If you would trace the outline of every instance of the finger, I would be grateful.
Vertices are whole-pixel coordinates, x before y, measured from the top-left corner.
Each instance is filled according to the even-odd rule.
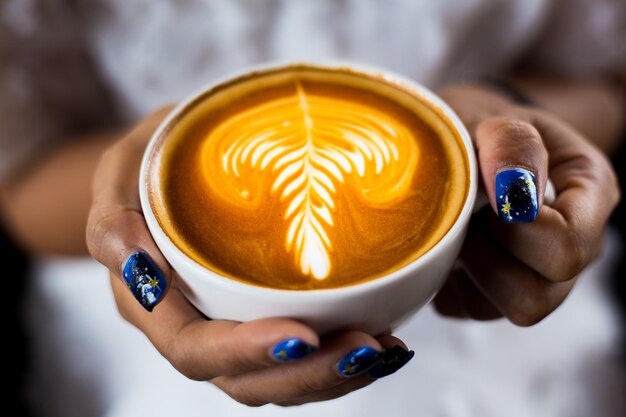
[[[376,338],[385,350],[382,360],[375,365],[367,372],[367,376],[371,379],[379,379],[395,373],[410,361],[414,355],[414,351],[408,349],[408,348],[404,342],[398,338],[391,335],[386,335]],[[358,378],[362,378],[365,376],[361,376]]]
[[[436,297],[434,301],[435,307],[440,314],[451,317],[460,318],[470,318],[481,321],[501,318],[502,314],[478,288],[463,269],[459,268],[455,268],[451,273],[442,289]]]
[[[537,216],[539,207],[541,206],[547,178],[548,156],[539,133],[532,125],[522,120],[490,118],[479,124],[475,133],[475,139],[482,179],[491,205],[502,221],[507,223],[518,222],[533,222]]]
[[[210,321],[205,318],[191,305],[177,287],[175,278],[169,294],[163,301],[158,308],[151,313],[146,312],[134,301],[120,280],[111,276],[112,286],[119,309],[127,320],[142,330],[162,355],[168,359],[177,370],[189,378],[196,380],[209,380],[218,375],[233,375],[276,365],[280,363],[302,358],[316,350],[319,343],[318,337],[314,331],[305,325],[294,320],[279,318],[264,319],[243,323],[221,320]]]
[[[151,311],[165,295],[171,275],[170,267],[158,249],[149,232],[143,216],[140,204],[138,190],[139,167],[145,146],[166,112],[165,109],[153,114],[124,138],[105,153],[96,172],[93,185],[93,201],[88,220],[86,238],[90,254],[117,276],[122,277],[134,296],[146,310]]]
[[[329,389],[317,392],[287,401],[278,403],[278,405],[285,406],[297,405],[306,403],[324,401],[340,397],[369,385],[378,379],[392,374],[396,372],[409,362],[414,357],[414,352],[409,350],[402,340],[390,335],[377,338],[385,352],[383,359],[366,373],[360,375],[349,379]]]
[[[462,248],[460,260],[464,268],[477,287],[499,311],[513,323],[522,326],[530,326],[540,321],[557,308],[566,297],[573,286],[575,280],[562,283],[555,283],[548,280],[516,259],[487,237],[479,222],[475,222],[470,228],[466,242]]]
[[[534,223],[522,225],[511,225],[505,229],[491,221],[490,230],[496,241],[521,261],[550,280],[561,282],[573,278],[600,253],[603,233],[609,217],[619,199],[619,188],[612,168],[606,157],[576,132],[560,121],[543,115],[535,115],[533,123],[540,131],[550,155],[550,177],[554,184],[557,192],[556,200],[549,206],[543,206],[540,215]]]
[[[262,405],[268,403],[285,403],[301,397],[330,389],[342,383],[347,379],[363,373],[379,362],[383,354],[381,344],[374,338],[362,332],[350,331],[324,341],[319,351],[299,361],[235,376],[215,378],[212,382],[238,401],[248,405]]]

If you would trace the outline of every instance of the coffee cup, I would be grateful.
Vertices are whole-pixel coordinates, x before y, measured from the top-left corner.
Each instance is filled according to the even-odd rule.
[[[242,70],[199,90],[172,110],[152,136],[141,163],[139,190],[145,220],[156,244],[176,272],[183,293],[195,307],[209,318],[242,321],[278,316],[300,320],[321,334],[337,330],[356,329],[375,335],[392,330],[434,298],[457,258],[477,199],[478,169],[470,135],[453,110],[428,88],[390,71],[348,62],[301,62],[264,65]],[[418,128],[405,113],[414,111],[419,106],[419,116],[438,137],[445,130],[459,151],[449,164],[453,172],[439,183],[432,179],[431,193],[449,192],[445,210],[441,201],[425,212],[435,220],[438,210],[444,212],[445,219],[430,222],[442,225],[435,232],[425,221],[414,227],[410,216],[403,218],[385,213],[400,204],[403,214],[418,206],[414,199],[425,198],[412,192],[420,173],[415,166],[428,164],[434,144],[415,146],[409,136]],[[385,243],[399,233],[415,234],[426,229],[432,241],[420,240],[423,250],[411,249],[408,237],[388,248],[379,239],[353,238],[359,223],[388,234]],[[322,138],[330,132],[341,132],[342,143],[311,151],[312,135]],[[170,193],[189,204],[167,210]],[[185,214],[170,222],[168,210]],[[189,163],[203,165],[182,175]],[[295,168],[281,176],[281,170],[291,162]],[[347,271],[366,271],[363,277],[350,275]],[[187,135],[198,136],[197,142],[185,142]],[[380,216],[383,220],[367,223],[369,216]],[[212,120],[209,127],[199,128],[205,119]],[[204,192],[217,195],[204,202]],[[357,145],[345,144],[356,135]],[[207,204],[201,211],[194,211],[200,204]],[[341,186],[352,188],[341,194]],[[365,218],[351,223],[353,216]],[[401,253],[406,247],[411,256]],[[393,197],[385,190],[394,189]]]

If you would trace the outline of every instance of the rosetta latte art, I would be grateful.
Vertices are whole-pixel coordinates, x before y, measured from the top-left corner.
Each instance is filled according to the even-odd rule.
[[[411,132],[393,117],[369,105],[307,92],[301,83],[296,82],[293,95],[275,98],[254,107],[232,115],[212,129],[204,143],[201,158],[204,177],[214,192],[235,206],[259,207],[258,202],[265,198],[279,199],[285,224],[285,249],[294,255],[294,262],[303,275],[320,280],[328,277],[333,267],[332,261],[333,241],[330,232],[334,225],[333,214],[341,208],[338,204],[340,194],[350,192],[367,203],[378,206],[400,199],[409,192],[418,158],[418,146]]]

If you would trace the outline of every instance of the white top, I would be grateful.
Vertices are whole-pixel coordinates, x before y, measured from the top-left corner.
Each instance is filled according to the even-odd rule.
[[[82,128],[92,128],[111,121],[116,113],[126,122],[135,121],[163,104],[178,101],[195,89],[225,74],[251,64],[275,60],[349,59],[392,69],[434,88],[445,83],[506,71],[522,60],[563,72],[591,73],[616,67],[626,56],[626,3],[622,0],[191,0],[81,0],[57,2],[42,0],[3,0],[0,6],[0,177],[61,139]]]
[[[115,112],[130,123],[159,106],[182,98],[199,86],[242,66],[270,60],[332,58],[355,60],[395,70],[432,87],[457,80],[505,71],[521,60],[562,72],[591,73],[617,67],[626,55],[626,2],[620,0],[105,0],[1,0],[0,5],[0,177],[78,128],[107,123]],[[483,417],[624,416],[624,382],[615,363],[621,330],[598,278],[607,275],[606,262],[589,270],[560,310],[532,329],[519,329],[502,320],[494,323],[460,322],[441,318],[427,308],[398,333],[416,353],[414,360],[398,373],[339,400],[288,409],[269,407],[249,410],[208,384],[189,381],[174,371],[139,332],[116,315],[105,271],[92,261],[40,263],[28,304],[29,322],[34,344],[34,379],[30,391],[34,405],[48,415],[66,417],[92,415],[121,416],[318,416],[323,415]],[[84,294],[103,294],[99,299]]]

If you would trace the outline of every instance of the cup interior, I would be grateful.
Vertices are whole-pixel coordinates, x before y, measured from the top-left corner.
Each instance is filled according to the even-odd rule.
[[[469,134],[453,110],[434,93],[416,82],[388,71],[345,62],[303,63],[293,63],[273,64],[251,68],[238,72],[206,87],[178,105],[161,124],[153,135],[144,155],[141,168],[140,183],[140,195],[142,207],[149,228],[161,250],[175,269],[183,263],[198,274],[205,275],[207,280],[212,280],[214,284],[244,292],[261,293],[289,293],[289,297],[328,297],[332,294],[357,294],[362,291],[369,291],[383,285],[387,285],[410,274],[446,248],[450,239],[462,232],[471,215],[477,191],[477,172],[475,156]],[[440,240],[425,253],[413,261],[383,277],[339,287],[298,291],[263,287],[239,281],[217,273],[201,265],[182,251],[169,237],[163,229],[159,221],[158,199],[156,197],[160,191],[161,154],[169,132],[195,108],[216,94],[242,82],[261,75],[288,71],[295,68],[304,68],[328,72],[340,72],[356,77],[364,77],[399,89],[424,102],[440,122],[456,133],[466,155],[469,186],[461,210],[453,224]]]

